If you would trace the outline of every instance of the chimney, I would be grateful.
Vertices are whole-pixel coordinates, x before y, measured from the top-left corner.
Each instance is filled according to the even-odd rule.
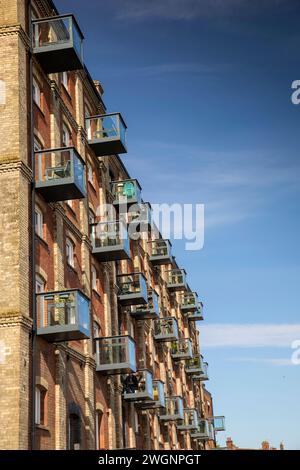
[[[102,96],[104,92],[104,91],[100,82],[101,81],[95,80],[93,80],[95,86],[100,96],[102,97]]]
[[[233,442],[231,438],[232,437],[228,437],[226,440],[226,447],[231,450],[233,450],[234,446],[233,447]]]
[[[268,441],[263,441],[261,445],[261,449],[264,450],[270,450],[270,445]]]
[[[280,450],[284,450],[284,444],[282,441],[280,444]]]

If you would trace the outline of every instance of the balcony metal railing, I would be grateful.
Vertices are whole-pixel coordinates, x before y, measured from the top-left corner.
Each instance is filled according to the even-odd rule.
[[[142,320],[159,318],[159,297],[155,290],[153,289],[149,289],[148,292],[148,303],[145,305],[132,306],[131,309],[131,316],[136,317],[134,318]]]
[[[83,35],[73,15],[62,15],[52,17],[36,19],[32,20],[33,44],[33,52],[38,59],[46,73],[54,73],[83,68]]]
[[[36,294],[37,320],[37,335],[45,337],[49,341],[56,341],[54,342],[88,339],[90,336],[90,301],[80,290],[72,289],[73,290],[46,292]]]
[[[187,292],[182,294],[181,299],[180,307],[182,312],[193,312],[197,310],[199,302],[198,301],[198,297],[196,292]]]
[[[201,372],[196,374],[192,376],[192,379],[196,380],[205,381],[209,380],[208,369],[208,363],[203,361],[203,359],[201,359],[202,363],[202,370]]]
[[[167,286],[169,290],[174,291],[181,291],[185,289],[186,289],[186,273],[184,269],[173,269],[167,272]]]
[[[141,205],[141,187],[136,179],[130,179],[126,180],[115,181],[111,182],[111,191],[113,199],[113,205],[124,205],[129,206],[133,204]]]
[[[169,240],[163,239],[156,239],[158,240],[153,240],[149,242],[150,254],[149,260],[151,261],[153,265],[161,265],[168,264],[172,263],[173,258],[171,252],[171,244]]]
[[[35,164],[36,170],[35,185],[37,189],[42,195],[47,202],[54,202],[73,199],[86,198],[86,187],[85,164],[79,154],[74,147],[54,149],[42,150],[35,153]]]
[[[198,415],[196,409],[191,409],[188,408],[184,409],[184,417],[182,422],[177,424],[177,429],[180,430],[184,431],[193,430],[197,429],[198,425]]]
[[[123,336],[116,336],[95,338],[96,354],[95,353],[96,363],[96,370],[104,374],[111,375],[124,373],[132,373],[136,372],[136,363],[135,342],[129,335],[125,335]]]
[[[164,317],[154,321],[154,339],[159,342],[167,342],[176,341],[178,338],[178,326],[177,321],[175,317]]]
[[[196,310],[187,312],[187,316],[188,320],[195,321],[201,321],[204,319],[203,314],[203,304],[202,302],[198,302],[197,308]]]
[[[215,416],[211,418],[208,420],[212,423],[214,430],[214,431],[218,432],[221,431],[225,431],[225,417],[223,416]]]
[[[126,226],[123,222],[119,221],[113,222],[103,222],[90,224],[90,232],[93,254],[99,261],[112,261],[126,259],[131,259],[129,239]]]
[[[176,396],[172,396],[174,397],[166,397],[165,400],[165,410],[160,414],[159,419],[163,421],[173,421],[182,420],[184,417],[183,406],[183,402],[182,397]]]
[[[185,360],[190,359],[193,357],[192,346],[192,342],[190,338],[181,338],[176,341],[172,342],[171,349],[171,355],[174,360]]]
[[[153,400],[142,402],[139,406],[144,409],[148,409],[149,408],[153,409],[154,408],[156,409],[165,407],[164,383],[160,380],[153,380]]]
[[[128,274],[122,274],[117,276],[117,285],[119,290],[118,295],[119,302],[123,305],[137,305],[146,304],[148,301],[147,284],[146,279],[142,273],[132,273]]]
[[[197,355],[186,361],[185,365],[185,369],[187,374],[201,374],[204,372],[204,368],[202,356],[201,355]]]
[[[195,439],[204,440],[208,440],[213,439],[212,435],[209,421],[205,419],[198,419],[198,424],[197,429],[193,432],[191,434],[191,438]]]
[[[143,202],[137,205],[135,203],[133,206],[129,207],[127,215],[127,221],[129,225],[129,231],[131,239],[137,239],[136,235],[137,231],[139,233],[147,232],[151,230],[153,221],[152,216],[152,209],[150,203],[145,203]]]
[[[154,399],[153,390],[153,377],[151,372],[145,369],[143,370],[139,370],[135,373],[127,375],[123,381],[123,396],[124,400],[137,402],[138,401],[145,401]]]
[[[89,145],[98,157],[102,156],[106,156],[124,153],[127,153],[126,140],[126,131],[127,127],[120,113],[110,113],[110,114],[91,116],[86,118],[86,131]]]

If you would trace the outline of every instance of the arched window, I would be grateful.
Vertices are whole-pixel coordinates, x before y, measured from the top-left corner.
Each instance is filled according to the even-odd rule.
[[[70,403],[69,406],[69,449],[72,450],[79,450],[81,446],[81,414],[79,406],[74,403]]]
[[[43,213],[39,207],[37,206],[35,206],[35,232],[40,238],[44,239],[44,226]]]
[[[101,410],[97,410],[96,413],[96,419],[95,428],[96,436],[95,434],[96,448],[97,450],[104,449],[105,449],[105,433],[103,427],[104,429],[104,418],[103,413]]]
[[[38,425],[47,425],[47,390],[43,387],[41,385],[37,385],[35,389],[35,423]]]
[[[74,255],[75,247],[73,242],[71,239],[67,238],[66,241],[66,260],[68,265],[74,268]]]

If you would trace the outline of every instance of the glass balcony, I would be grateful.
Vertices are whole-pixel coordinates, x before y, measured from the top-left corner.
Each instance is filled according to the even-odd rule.
[[[95,223],[90,225],[90,233],[92,245],[92,254],[100,261],[113,261],[125,259],[131,259],[129,239],[126,226],[123,222],[117,221],[115,222],[105,222]]]
[[[188,409],[184,409],[184,415],[183,422],[177,424],[177,429],[183,431],[196,430],[198,426],[198,415],[196,409],[192,409],[186,408]]]
[[[153,380],[153,400],[143,402],[140,407],[144,409],[152,408],[150,409],[165,408],[165,404],[164,383],[160,380]]]
[[[174,341],[178,340],[178,326],[177,321],[175,317],[164,317],[154,321],[154,339],[159,342],[167,342]]]
[[[117,276],[117,284],[119,289],[118,296],[119,302],[123,305],[136,305],[147,304],[148,300],[147,285],[146,279],[142,273],[134,273],[130,274],[122,274]]]
[[[171,349],[171,357],[175,360],[184,360],[191,359],[193,356],[192,347],[192,343],[191,339],[187,338],[181,338],[176,341],[172,342]]]
[[[129,180],[125,180],[115,181],[111,182],[111,191],[113,198],[113,205],[126,205],[128,206],[134,204],[141,204],[141,187],[136,179],[131,179]]]
[[[158,239],[153,241],[149,242],[150,248],[150,256],[149,260],[151,261],[153,265],[163,265],[172,263],[173,259],[172,255],[171,254],[171,244],[169,240]]]
[[[192,312],[196,311],[198,308],[198,297],[196,292],[187,292],[182,294],[181,299],[181,310],[183,313]]]
[[[167,272],[167,288],[172,291],[181,291],[185,289],[186,289],[186,273],[184,269],[173,269]]]
[[[36,173],[35,184],[36,188],[47,202],[54,202],[75,199],[86,198],[86,192],[85,163],[73,146],[68,148],[64,148],[44,150],[35,153],[35,169]]]
[[[182,398],[178,396],[174,396],[172,397],[166,397],[165,400],[165,409],[161,415],[160,414],[159,419],[162,421],[173,421],[182,420],[184,419],[183,402]]]
[[[225,417],[223,416],[215,416],[210,419],[210,420],[213,426],[215,432],[216,431],[225,431]]]
[[[132,306],[131,309],[131,316],[139,320],[154,319],[159,318],[159,297],[155,290],[149,288],[148,293],[148,303],[145,305]]]
[[[154,399],[153,390],[153,377],[151,372],[147,370],[140,370],[135,373],[129,374],[123,381],[123,396],[124,400],[136,402],[137,401],[145,401]]]
[[[89,145],[97,157],[114,155],[116,154],[127,153],[126,142],[126,131],[127,127],[120,113],[111,113],[109,114],[92,116],[86,118],[86,131]]]
[[[203,314],[203,304],[202,302],[198,302],[197,310],[191,311],[187,313],[187,316],[188,320],[195,321],[201,321],[204,319]]]
[[[204,371],[204,367],[202,357],[201,355],[197,355],[186,361],[185,365],[185,369],[187,374],[202,374]]]
[[[134,205],[130,208],[129,208],[127,220],[129,225],[130,232],[130,236],[133,232],[133,237],[130,238],[136,239],[134,236],[136,232],[142,233],[140,232],[147,232],[151,230],[153,221],[152,216],[152,209],[150,203],[145,203],[143,202],[138,205]]]
[[[204,419],[198,419],[198,425],[196,430],[192,433],[191,434],[191,438],[196,439],[203,440],[207,440],[211,439],[211,431],[208,420]]]
[[[95,338],[96,350],[96,369],[97,371],[107,375],[123,374],[128,373],[128,374],[136,372],[136,366],[135,343],[133,339],[127,335],[122,336],[116,336]]]
[[[208,369],[208,363],[203,361],[201,358],[202,364],[202,370],[201,372],[196,374],[192,376],[192,379],[195,380],[205,381],[209,380]]]
[[[46,74],[81,69],[83,68],[83,35],[73,15],[64,15],[45,18],[41,18],[32,20],[33,42],[33,52],[39,61]]]
[[[48,341],[55,342],[78,340],[86,339],[90,337],[90,300],[79,290],[73,289],[67,291],[36,293],[37,322],[37,335],[45,337]]]

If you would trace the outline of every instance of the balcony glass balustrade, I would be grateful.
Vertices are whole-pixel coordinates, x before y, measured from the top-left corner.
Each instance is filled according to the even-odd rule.
[[[158,239],[149,242],[150,254],[149,260],[150,260],[153,265],[163,265],[172,263],[173,259],[171,252],[171,244],[169,240],[163,239]]]
[[[203,359],[201,359],[202,363],[202,370],[201,372],[196,374],[192,376],[192,379],[195,380],[205,381],[209,380],[208,369],[208,363],[203,361]]]
[[[214,430],[214,431],[218,432],[221,431],[225,431],[225,417],[223,416],[215,416],[211,418],[210,421],[212,423]]]
[[[36,174],[35,183],[36,188],[47,202],[54,202],[75,199],[86,198],[86,187],[85,166],[84,162],[74,147],[65,148],[52,149],[35,152],[35,170]]]
[[[158,408],[165,408],[165,404],[164,383],[160,380],[153,380],[153,400],[148,401],[148,400],[140,404],[140,407],[144,409],[153,408],[157,409]]]
[[[97,371],[107,375],[123,374],[128,373],[128,374],[136,372],[136,363],[135,342],[129,335],[125,335],[123,336],[116,336],[95,338],[95,345],[96,351],[95,355],[96,363],[96,369]]]
[[[177,429],[183,431],[196,430],[198,426],[198,415],[196,409],[192,409],[186,408],[188,409],[184,409],[184,416],[183,421],[177,424]]]
[[[37,335],[42,336],[50,342],[56,342],[78,340],[86,339],[90,337],[90,300],[80,290],[72,289],[72,290],[49,292],[40,293],[36,294],[37,322]]]
[[[152,221],[153,223],[152,214],[152,209],[150,203],[146,203],[142,202],[142,203],[130,206],[127,215],[127,220],[129,227],[130,235],[132,239],[136,239],[135,233],[139,233],[148,232],[152,227]]]
[[[195,321],[201,321],[204,319],[203,316],[203,304],[202,302],[198,302],[197,309],[193,311],[189,311],[187,314],[187,316],[188,320]]]
[[[83,69],[83,35],[73,15],[62,15],[60,16],[41,18],[32,20],[33,46],[33,52],[35,56],[39,61],[43,69],[47,74],[79,69]]]
[[[197,293],[195,292],[187,292],[182,294],[180,306],[183,313],[192,312],[196,311],[199,305]]]
[[[186,273],[184,269],[173,269],[167,272],[167,288],[171,291],[180,291],[185,290],[187,286],[186,283]]]
[[[159,297],[155,290],[153,289],[149,289],[148,292],[148,303],[143,305],[133,306],[131,308],[131,316],[139,320],[141,320],[154,319],[159,318]]]
[[[128,207],[133,204],[141,205],[141,187],[136,179],[129,179],[125,180],[115,181],[111,182],[111,191],[113,200],[113,204],[117,206],[122,205]]]
[[[182,420],[184,419],[183,402],[182,397],[176,396],[172,396],[174,397],[166,397],[165,400],[165,407],[164,411],[160,414],[159,419],[162,421],[173,421]]]
[[[211,433],[210,424],[209,426],[209,421],[205,419],[198,419],[198,424],[197,429],[193,432],[191,434],[191,438],[201,440],[208,440],[212,438]]]
[[[200,355],[194,355],[191,359],[187,360],[185,364],[185,369],[187,374],[201,374],[204,372],[204,368],[202,356]]]
[[[127,153],[126,140],[126,131],[127,127],[120,113],[110,113],[110,114],[91,116],[86,118],[86,131],[89,145],[97,157],[114,155],[116,154]]]
[[[178,326],[177,321],[175,317],[164,317],[154,321],[154,339],[158,342],[169,342],[178,340]]]
[[[129,274],[122,274],[117,276],[117,283],[119,291],[118,294],[118,299],[121,305],[136,305],[147,304],[148,300],[147,285],[146,279],[142,273],[133,273]]]
[[[172,342],[171,349],[171,357],[175,360],[187,360],[192,358],[193,356],[192,347],[192,343],[191,339],[187,338],[181,338],[176,341]]]
[[[153,389],[153,377],[151,372],[145,369],[143,370],[139,370],[135,373],[127,375],[123,380],[123,396],[124,400],[128,401],[137,402],[151,400],[151,402],[154,398]]]
[[[120,221],[116,221],[114,222],[103,222],[90,224],[90,232],[92,247],[92,254],[100,261],[113,261],[125,259],[131,259],[129,238],[126,225]]]

